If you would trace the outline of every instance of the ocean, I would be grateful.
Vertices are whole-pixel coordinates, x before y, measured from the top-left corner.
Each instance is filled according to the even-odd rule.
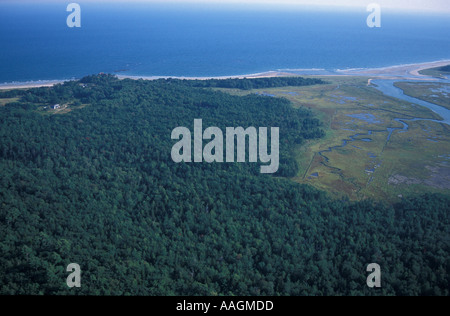
[[[90,3],[81,3],[81,28],[69,28],[66,24],[68,2],[62,1],[50,4],[14,3],[0,3],[0,83],[72,79],[102,72],[121,75],[142,76],[230,76],[288,69],[327,69],[370,68],[450,59],[450,15],[382,12],[382,28],[369,28],[366,23],[368,12],[363,8],[349,12],[343,11],[322,11],[310,9],[277,9],[204,5],[162,5]]]

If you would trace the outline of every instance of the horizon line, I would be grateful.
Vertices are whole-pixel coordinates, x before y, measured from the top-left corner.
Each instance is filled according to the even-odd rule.
[[[194,5],[231,7],[232,6],[239,8],[240,7],[252,8],[256,6],[260,9],[281,9],[285,8],[296,9],[335,10],[343,11],[366,10],[367,6],[372,3],[380,4],[381,8],[389,12],[419,13],[428,14],[432,13],[445,14],[450,14],[450,6],[442,4],[444,0],[432,0],[428,1],[428,5],[424,5],[421,1],[408,0],[407,3],[415,3],[406,5],[406,2],[397,1],[396,3],[386,0],[324,0],[320,1],[306,0],[214,0],[72,0],[62,4],[60,0],[43,0],[38,3],[32,0],[0,0],[0,4],[34,4],[34,5],[47,3],[50,4],[61,4],[66,5],[72,2],[83,4],[139,4],[188,5]],[[398,4],[405,3],[405,5]]]

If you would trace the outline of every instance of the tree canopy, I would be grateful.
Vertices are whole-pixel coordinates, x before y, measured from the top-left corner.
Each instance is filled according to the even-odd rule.
[[[46,88],[3,93],[0,97],[20,96],[19,101],[0,107],[0,241],[0,294],[163,295],[449,295],[449,197],[442,195],[412,196],[393,206],[373,201],[350,202],[344,199],[336,199],[311,187],[297,184],[285,177],[295,175],[297,168],[292,149],[307,139],[322,137],[321,124],[307,109],[293,109],[288,100],[254,95],[239,97],[171,80],[121,80],[109,75],[98,75]],[[255,164],[174,163],[170,157],[172,129],[178,126],[192,127],[193,118],[202,118],[206,126],[280,126],[281,167],[274,176],[260,174]],[[367,264],[378,263],[382,270],[382,289],[371,289],[366,286]],[[66,286],[66,266],[77,262],[82,270],[81,288],[71,289]],[[63,114],[43,108],[56,103],[68,104],[71,111]]]

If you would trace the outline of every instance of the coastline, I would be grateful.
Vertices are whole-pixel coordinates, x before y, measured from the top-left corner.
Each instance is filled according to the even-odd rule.
[[[197,80],[220,79],[245,79],[280,77],[299,76],[329,77],[336,76],[358,76],[369,77],[375,79],[394,79],[417,80],[435,80],[432,77],[420,74],[419,72],[426,69],[450,65],[450,59],[444,60],[411,64],[396,65],[379,68],[348,69],[344,70],[340,69],[329,71],[322,69],[292,69],[241,75],[223,76],[192,77],[184,76],[148,76],[126,75],[117,75],[118,79],[149,80],[166,79]],[[21,89],[26,89],[40,87],[49,87],[75,79],[68,80],[51,80],[39,81],[15,82],[0,84],[0,90]],[[317,71],[325,71],[327,74],[317,74]]]
[[[268,71],[266,72],[258,73],[242,75],[222,76],[210,76],[200,77],[178,76],[146,76],[124,75],[118,75],[117,77],[120,79],[130,79],[139,80],[137,79],[150,80],[167,79],[171,78],[173,79],[188,80],[204,80],[217,79],[221,80],[226,79],[242,79],[246,78],[250,79],[255,78],[266,78],[275,77],[294,76],[298,75],[284,71]]]
[[[15,82],[0,84],[0,90],[22,89],[36,88],[41,87],[49,87],[69,81],[70,81],[74,80],[72,79],[68,80],[49,80],[41,81],[43,80],[35,81],[19,82]]]
[[[337,70],[337,72],[347,75],[365,75],[371,77],[382,77],[386,79],[424,79],[426,80],[430,78],[429,76],[423,75],[418,72],[427,69],[445,66],[450,64],[450,60],[441,60],[437,61],[421,63],[398,65],[380,68],[360,69]]]

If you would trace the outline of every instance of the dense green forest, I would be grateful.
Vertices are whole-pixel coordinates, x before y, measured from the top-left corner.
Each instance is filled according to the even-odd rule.
[[[247,90],[279,87],[292,86],[304,86],[320,84],[325,84],[323,80],[314,78],[292,77],[274,77],[270,78],[255,78],[247,79],[249,78],[239,79],[219,79],[197,80],[164,79],[168,82],[175,82],[176,84],[180,84],[192,87],[215,88],[225,88]]]
[[[172,80],[121,80],[109,75],[98,75],[46,88],[2,92],[0,98],[19,96],[19,100],[0,108],[0,294],[163,295],[449,295],[450,273],[449,195],[429,195],[410,197],[395,205],[372,201],[353,202],[329,198],[327,193],[288,180],[298,168],[291,151],[305,140],[323,136],[319,121],[306,109],[293,109],[288,100],[254,95],[240,97]],[[171,159],[171,132],[177,125],[192,128],[194,118],[202,118],[205,126],[280,126],[280,170],[274,175],[260,175],[257,164],[174,163]],[[368,289],[366,266],[374,261],[382,268],[382,288]],[[80,288],[68,288],[66,266],[78,262],[82,271]],[[55,103],[69,106],[70,111],[48,110]]]

